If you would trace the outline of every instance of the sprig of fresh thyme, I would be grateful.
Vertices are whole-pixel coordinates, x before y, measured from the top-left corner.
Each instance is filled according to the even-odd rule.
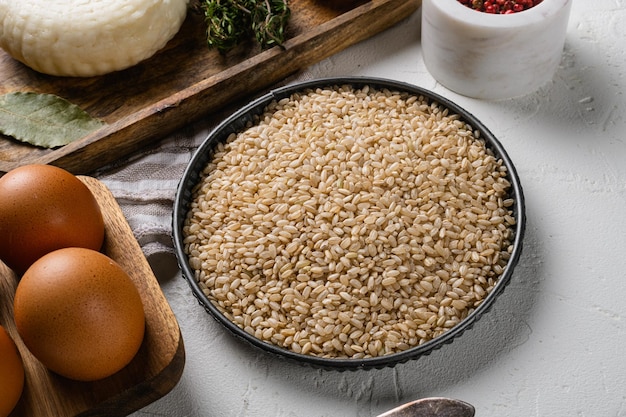
[[[247,39],[254,37],[263,49],[282,45],[285,39],[285,29],[291,14],[287,0],[200,0],[200,4],[194,8],[199,9],[204,13],[207,29],[207,43],[210,48],[215,48],[223,54]]]
[[[281,46],[285,38],[285,31],[290,15],[290,10],[288,4],[288,0],[264,0],[262,1],[256,1],[252,21],[252,28],[257,40],[262,47],[267,48],[278,45]]]

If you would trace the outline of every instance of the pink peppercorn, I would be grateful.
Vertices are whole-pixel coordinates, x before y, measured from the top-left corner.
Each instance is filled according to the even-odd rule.
[[[458,0],[461,4],[478,11],[494,14],[508,14],[520,12],[536,6],[544,0]]]

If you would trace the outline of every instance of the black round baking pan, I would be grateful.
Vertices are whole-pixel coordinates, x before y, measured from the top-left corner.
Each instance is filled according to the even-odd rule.
[[[496,300],[510,281],[521,254],[526,221],[523,190],[514,165],[503,146],[484,124],[468,111],[446,98],[427,90],[411,84],[378,78],[352,77],[318,79],[299,83],[275,89],[246,105],[221,122],[198,148],[192,158],[179,184],[173,210],[173,239],[176,253],[183,276],[190,286],[193,294],[208,313],[233,334],[262,350],[299,363],[326,369],[341,370],[367,369],[388,367],[424,356],[446,344],[451,342],[464,332],[472,327],[476,321],[489,311]],[[204,168],[209,162],[216,144],[226,141],[229,135],[239,132],[254,121],[255,116],[260,115],[270,102],[289,97],[295,93],[310,89],[338,86],[339,85],[350,85],[355,88],[367,87],[405,92],[426,98],[460,115],[463,120],[479,132],[482,139],[497,158],[502,160],[507,169],[507,179],[511,184],[508,198],[515,200],[511,210],[515,221],[511,245],[510,258],[496,284],[480,305],[459,323],[444,333],[426,342],[403,351],[380,356],[355,359],[347,358],[327,358],[306,354],[301,354],[258,339],[233,323],[218,310],[203,292],[194,277],[194,272],[190,266],[188,257],[184,249],[183,227],[192,197],[192,189],[199,182]]]

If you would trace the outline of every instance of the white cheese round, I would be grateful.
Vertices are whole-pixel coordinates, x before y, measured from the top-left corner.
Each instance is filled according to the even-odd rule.
[[[188,0],[0,0],[0,45],[8,54],[35,70],[49,75],[86,77],[100,75],[130,67],[150,57],[165,46],[168,41],[178,32],[186,16]]]

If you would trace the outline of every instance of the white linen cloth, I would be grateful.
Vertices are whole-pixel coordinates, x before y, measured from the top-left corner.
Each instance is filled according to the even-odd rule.
[[[169,136],[159,142],[157,146],[124,160],[103,168],[94,175],[107,186],[118,202],[136,238],[147,257],[158,253],[169,252],[173,253],[172,230],[172,212],[177,187],[187,165],[195,150],[209,133],[209,128],[199,123]]]

